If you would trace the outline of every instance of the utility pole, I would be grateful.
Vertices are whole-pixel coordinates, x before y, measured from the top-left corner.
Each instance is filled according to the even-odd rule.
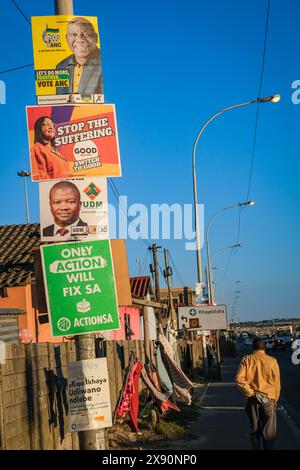
[[[55,14],[58,15],[73,15],[73,0],[54,0],[55,2]]]
[[[106,446],[105,435],[105,429],[96,429],[98,430],[79,431],[78,434],[80,450],[105,450]],[[95,349],[95,339],[93,334],[84,334],[75,336],[76,354],[76,360],[79,361],[96,358]]]
[[[168,290],[169,306],[171,314],[172,325],[176,332],[177,332],[178,328],[177,321],[177,317],[175,309],[173,303],[173,298],[171,288],[171,284],[170,279],[172,275],[172,269],[169,265],[169,255],[168,250],[164,249],[165,268],[164,275],[164,276],[167,280]]]
[[[152,246],[148,248],[153,254],[153,258],[154,270],[153,270],[155,277],[155,294],[156,302],[160,302],[160,295],[159,276],[158,267],[157,250],[162,247],[155,244],[152,245]]]
[[[152,363],[151,362],[151,354],[150,341],[149,336],[150,338],[149,329],[149,307],[144,305],[143,310],[143,320],[144,340],[145,361],[148,364]],[[147,300],[150,300],[150,296],[151,295],[147,294]]]
[[[106,446],[105,437],[105,429],[99,429],[95,430],[83,431],[78,432],[80,450],[105,450]],[[93,334],[84,334],[75,336],[76,354],[76,360],[79,361],[96,358],[95,347],[95,338]],[[73,15],[73,0],[55,0],[55,15]]]

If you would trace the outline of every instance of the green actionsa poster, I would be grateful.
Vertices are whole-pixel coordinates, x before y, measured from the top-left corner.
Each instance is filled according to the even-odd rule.
[[[42,246],[41,251],[45,286],[48,308],[51,324],[51,332],[53,337],[90,333],[99,331],[119,329],[119,316],[110,244],[110,240],[99,240],[99,241],[64,243],[52,245]]]

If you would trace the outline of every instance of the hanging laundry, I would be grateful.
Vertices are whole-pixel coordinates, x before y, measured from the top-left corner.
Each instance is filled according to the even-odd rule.
[[[156,350],[157,364],[157,369],[159,381],[164,391],[168,396],[172,395],[173,391],[173,385],[166,368],[163,362],[161,352],[160,346],[158,345]]]
[[[132,431],[138,432],[138,425],[137,420],[139,405],[139,397],[138,382],[143,365],[138,359],[132,366],[129,371],[125,380],[125,384],[123,389],[121,399],[117,409],[117,415],[120,417],[124,417],[127,412],[130,414],[130,423]]]
[[[177,396],[182,398],[184,402],[190,405],[192,402],[192,398],[189,392],[193,387],[193,384],[190,380],[184,373],[180,367],[175,361],[174,356],[174,352],[171,346],[166,337],[165,337],[161,327],[158,337],[159,342],[162,346],[162,356],[165,364],[173,382],[174,388],[177,387],[175,391],[176,391]]]
[[[144,367],[143,369],[142,367],[141,374],[142,379],[149,390],[153,401],[155,401],[158,405],[160,409],[163,413],[166,413],[170,408],[176,411],[180,412],[180,409],[175,405],[168,400],[168,395],[161,392],[156,389],[154,384],[151,381]]]

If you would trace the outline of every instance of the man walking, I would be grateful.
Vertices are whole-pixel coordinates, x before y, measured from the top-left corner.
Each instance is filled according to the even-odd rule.
[[[246,406],[246,411],[250,420],[252,448],[258,451],[261,447],[261,440],[264,450],[273,450],[277,430],[276,417],[277,403],[280,393],[280,373],[278,364],[276,359],[266,354],[265,350],[266,346],[265,341],[260,338],[254,338],[253,343],[253,350],[252,354],[244,356],[241,362],[235,379],[238,387],[248,399]]]

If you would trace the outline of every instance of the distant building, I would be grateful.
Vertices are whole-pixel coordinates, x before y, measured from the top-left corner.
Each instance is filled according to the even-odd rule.
[[[172,291],[173,299],[173,303],[175,307],[180,306],[192,306],[195,300],[195,291],[193,290],[189,287],[185,286],[186,287],[175,287],[171,289]],[[168,289],[166,288],[161,288],[160,290],[160,294],[162,302],[166,302],[168,298]]]

